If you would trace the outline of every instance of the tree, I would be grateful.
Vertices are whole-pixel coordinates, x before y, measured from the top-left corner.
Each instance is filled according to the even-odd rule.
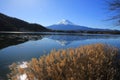
[[[111,20],[113,20],[117,23],[115,23],[116,26],[120,26],[120,0],[107,0],[107,2],[109,6],[109,10],[113,12],[113,16],[109,19]]]

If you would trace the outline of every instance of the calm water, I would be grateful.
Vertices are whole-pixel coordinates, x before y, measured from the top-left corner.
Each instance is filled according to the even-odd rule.
[[[20,62],[27,61],[34,57],[38,58],[43,55],[46,54],[48,54],[51,50],[55,49],[57,50],[59,49],[74,48],[84,45],[96,43],[100,43],[109,44],[114,46],[120,48],[120,35],[67,35],[69,34],[65,35],[42,35],[44,34],[40,35],[41,34],[37,35],[19,34],[0,34],[0,80],[6,77],[5,75],[9,72],[8,65],[12,64],[14,62]]]

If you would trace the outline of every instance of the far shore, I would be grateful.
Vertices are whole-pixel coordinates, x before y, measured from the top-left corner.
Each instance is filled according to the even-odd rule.
[[[0,31],[0,34],[27,34],[38,35],[42,34],[40,35],[120,35],[120,31],[56,31],[42,32],[35,32],[25,31],[27,32],[19,31]]]

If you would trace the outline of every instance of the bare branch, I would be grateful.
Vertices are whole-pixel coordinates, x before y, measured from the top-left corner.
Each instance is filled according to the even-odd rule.
[[[120,0],[108,0],[110,1],[107,0],[106,3],[108,3],[108,7],[110,8],[107,8],[111,11],[114,11],[114,15],[109,19],[107,20],[112,20],[116,21],[116,26],[120,26]]]

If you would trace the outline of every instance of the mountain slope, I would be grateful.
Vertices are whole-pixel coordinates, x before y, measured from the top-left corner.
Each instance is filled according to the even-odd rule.
[[[70,30],[91,30],[93,28],[83,27],[85,26],[72,25],[67,25],[62,24],[58,25],[53,25],[46,27],[53,30],[67,30],[65,31]]]
[[[27,22],[16,18],[10,17],[1,13],[0,14],[0,31],[48,31],[48,29],[40,25],[36,24],[31,24]]]
[[[96,30],[100,31],[105,29],[101,29],[91,28],[83,26],[73,24],[71,21],[67,20],[63,20],[57,24],[56,24],[46,27],[53,30],[61,30],[70,31],[68,30],[72,31],[70,30],[76,31],[80,30],[85,31],[83,30],[89,31],[93,31],[95,30],[98,31]]]

